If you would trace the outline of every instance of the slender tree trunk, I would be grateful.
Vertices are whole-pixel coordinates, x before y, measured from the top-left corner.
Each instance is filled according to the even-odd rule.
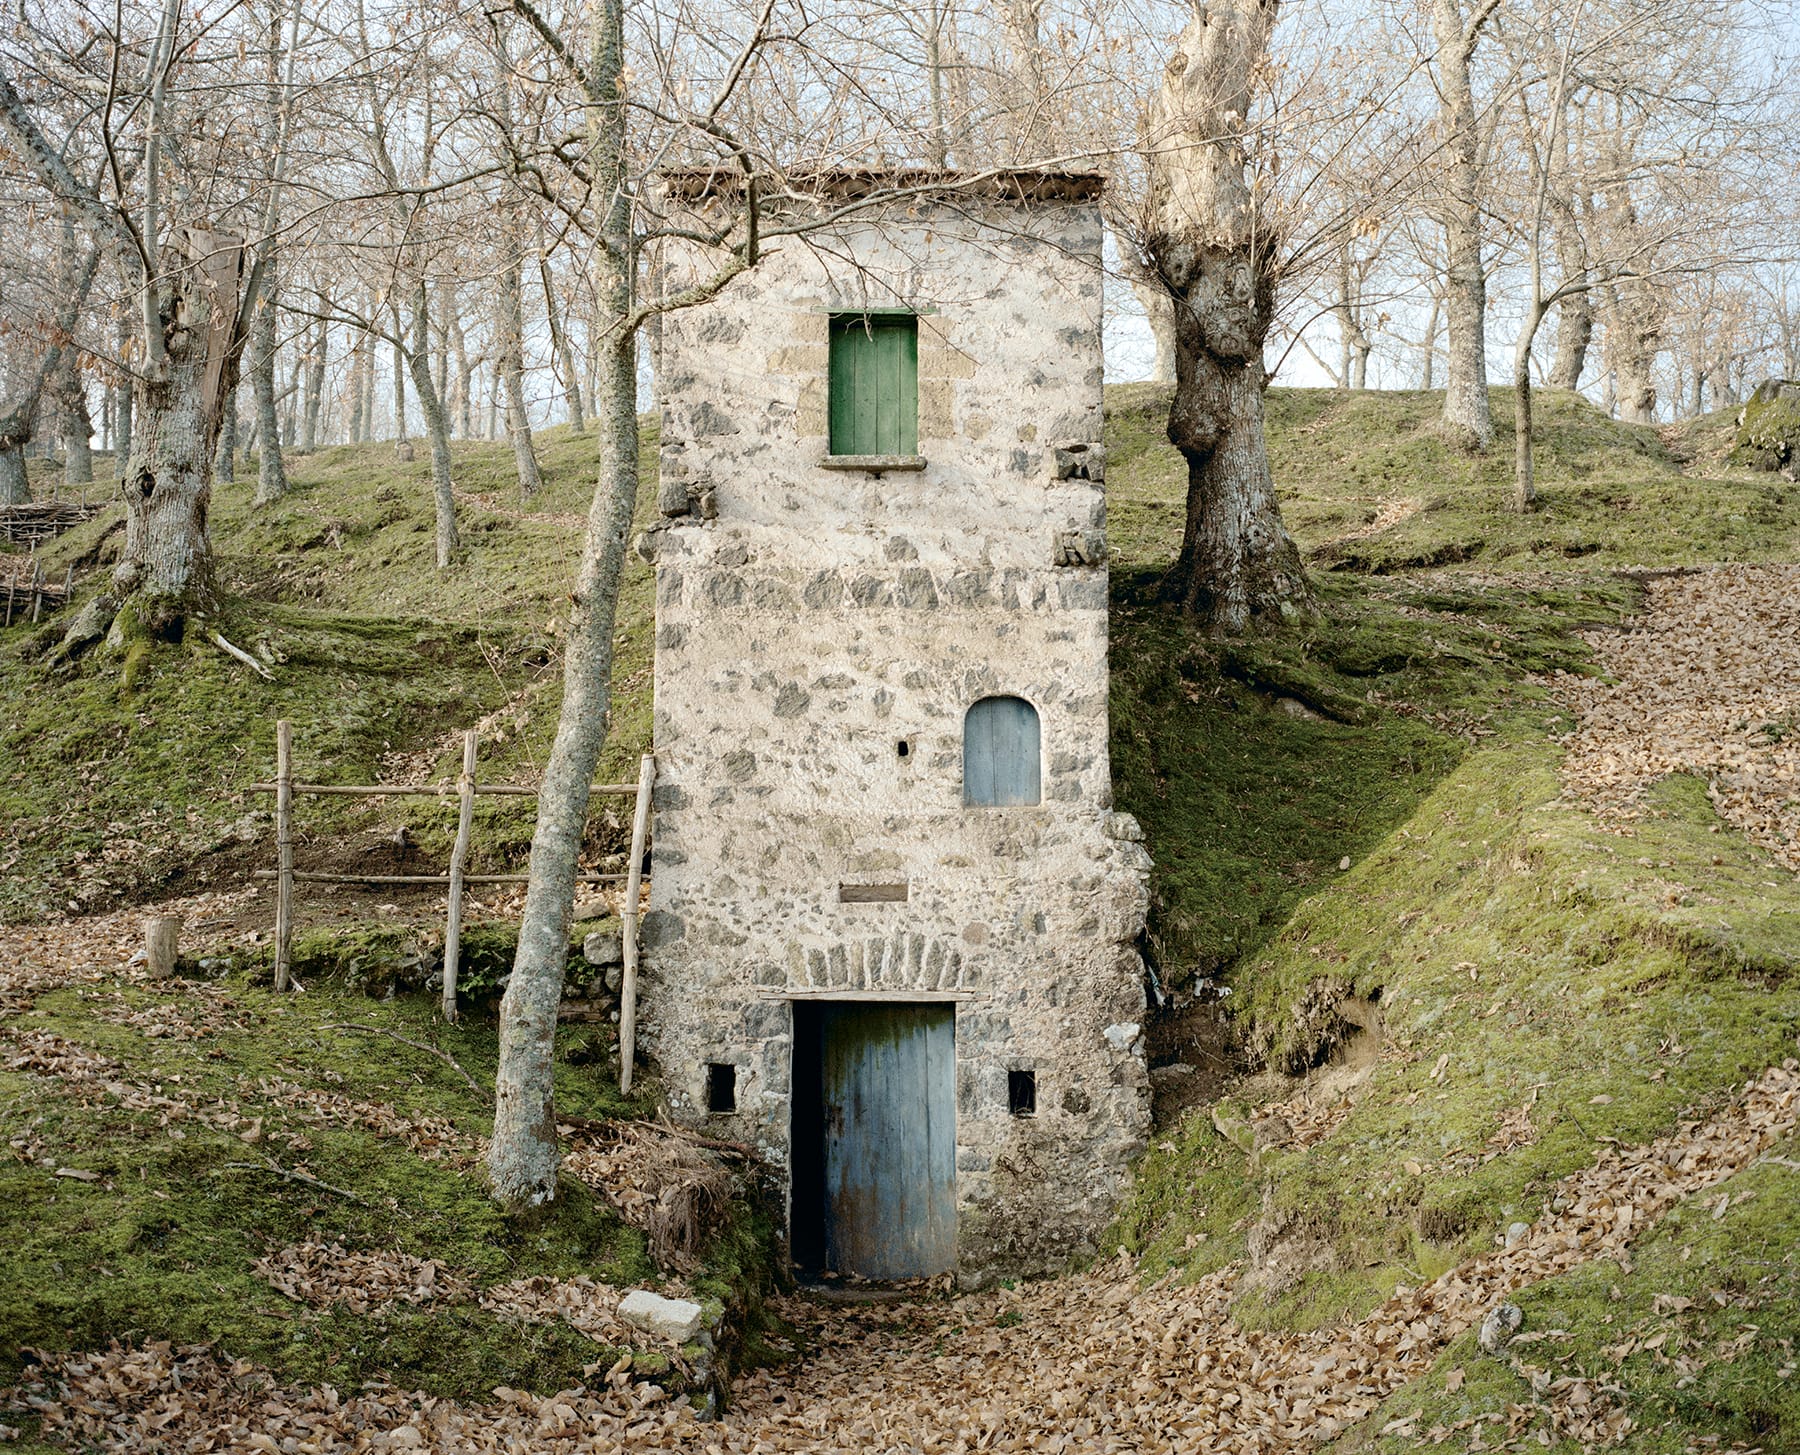
[[[1176,376],[1176,341],[1175,302],[1153,269],[1137,258],[1134,247],[1122,243],[1120,250],[1122,268],[1134,294],[1143,308],[1154,346],[1154,354],[1148,381],[1163,384],[1174,383]]]
[[[1514,508],[1521,513],[1529,512],[1536,504],[1533,440],[1533,401],[1531,371],[1531,352],[1536,333],[1547,311],[1543,306],[1534,302],[1529,309],[1515,347],[1513,365],[1513,389],[1515,401],[1514,446],[1515,483]]]
[[[1440,299],[1434,294],[1431,301],[1431,307],[1424,335],[1421,353],[1420,390],[1429,391],[1434,387],[1434,371],[1436,348],[1436,341],[1441,313]]]
[[[131,452],[134,423],[133,410],[133,395],[129,377],[121,376],[113,387],[115,428],[113,476],[117,477],[122,474],[122,465]],[[120,309],[117,322],[116,335],[119,358],[124,361],[129,359],[132,338],[131,325],[132,312],[128,309]]]
[[[321,443],[319,429],[325,382],[330,335],[329,320],[322,318],[315,322],[305,356],[301,363],[303,388],[299,446],[301,453],[312,453]],[[320,312],[324,312],[324,301],[321,296],[318,300]]]
[[[404,333],[404,325],[397,303],[391,310],[395,340],[393,352],[393,381],[394,435],[396,454],[405,459],[410,459],[412,453],[407,435],[406,408],[406,376],[410,366],[406,356],[408,351],[400,341]]]
[[[1445,135],[1447,173],[1440,201],[1440,216],[1446,239],[1445,308],[1447,326],[1445,426],[1469,448],[1486,450],[1493,437],[1487,379],[1485,326],[1486,284],[1481,207],[1480,141],[1470,65],[1476,37],[1467,31],[1459,0],[1432,0],[1436,76],[1441,103],[1440,117]]]
[[[566,331],[566,323],[558,304],[547,254],[539,250],[539,273],[545,301],[546,317],[565,393],[572,433],[581,434],[587,432],[580,377]]]
[[[412,346],[407,353],[417,396],[426,422],[432,458],[435,524],[436,564],[440,570],[451,568],[459,541],[456,520],[448,416],[437,393],[431,373],[431,336],[426,285],[422,279],[415,288]]]
[[[437,283],[436,308],[432,322],[433,368],[433,384],[440,404],[449,415],[451,408],[450,345],[450,322],[456,311],[455,286],[448,277],[440,277]]]
[[[368,430],[365,412],[366,379],[370,364],[370,335],[364,330],[353,341],[348,394],[348,437],[351,444],[360,444],[367,442]]]
[[[1199,13],[1184,30],[1152,113],[1150,252],[1176,299],[1177,379],[1167,432],[1188,463],[1187,519],[1182,549],[1166,584],[1187,611],[1218,632],[1234,633],[1311,612],[1311,597],[1297,549],[1283,526],[1272,482],[1263,434],[1264,345],[1274,309],[1274,281],[1266,234],[1259,230],[1240,137],[1251,104],[1250,86],[1261,71],[1276,7],[1273,0],[1224,0]]]
[[[275,276],[275,263],[271,258],[268,279],[252,320],[249,371],[256,416],[256,428],[259,446],[257,483],[252,503],[260,508],[279,501],[288,489],[281,443],[275,371],[277,347],[277,321],[278,289]]]
[[[214,468],[215,480],[225,483],[235,483],[236,454],[240,435],[240,421],[238,391],[234,389],[224,408],[219,441],[215,451]]]
[[[521,499],[531,499],[542,487],[523,386],[523,342],[522,269],[517,250],[517,227],[506,228],[509,254],[498,280],[496,321],[500,371],[505,393],[505,419],[513,449]]]
[[[458,438],[469,439],[473,437],[472,381],[475,365],[468,352],[465,333],[457,317],[453,314],[447,321],[454,361],[454,417]]]
[[[590,787],[610,717],[612,652],[616,606],[637,495],[636,337],[622,322],[631,307],[634,272],[630,209],[624,186],[625,144],[623,0],[599,0],[594,9],[597,27],[591,60],[590,149],[598,196],[612,199],[601,221],[600,315],[604,326],[603,405],[598,411],[600,471],[589,517],[568,630],[561,715],[542,783],[531,855],[531,872],[514,966],[501,1006],[495,1120],[488,1164],[494,1195],[510,1210],[523,1211],[554,1199],[559,1157],[553,1099],[554,1035],[563,982],[578,855],[585,829]]]

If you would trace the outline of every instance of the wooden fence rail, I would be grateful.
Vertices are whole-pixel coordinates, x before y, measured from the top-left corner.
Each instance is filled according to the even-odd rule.
[[[275,987],[283,992],[290,987],[294,885],[301,883],[350,883],[380,885],[442,885],[448,889],[442,1010],[446,1020],[455,1021],[464,888],[472,884],[529,883],[529,874],[471,874],[464,872],[472,836],[474,799],[481,795],[537,796],[537,787],[477,782],[477,739],[473,730],[464,733],[462,767],[456,785],[396,784],[352,785],[303,783],[294,780],[292,726],[286,719],[277,723],[277,773],[274,782],[249,784],[248,792],[275,795],[278,869],[257,871],[255,877],[276,880]],[[368,874],[297,871],[293,864],[293,800],[296,795],[328,795],[457,797],[457,831],[447,874]],[[597,796],[630,796],[636,798],[632,836],[632,857],[625,873],[576,875],[577,883],[625,883],[625,899],[621,912],[624,968],[621,1008],[621,1087],[629,1091],[634,1042],[638,915],[642,860],[655,774],[654,758],[645,754],[636,784],[595,784],[589,791]]]

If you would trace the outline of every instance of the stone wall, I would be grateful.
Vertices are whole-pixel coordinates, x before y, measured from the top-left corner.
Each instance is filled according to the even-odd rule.
[[[1148,1126],[1148,1095],[1141,1040],[1146,857],[1134,822],[1111,811],[1101,426],[1101,221],[1091,201],[1032,205],[929,204],[848,226],[826,239],[790,240],[713,304],[668,318],[662,351],[662,509],[667,518],[643,546],[656,560],[655,746],[659,773],[642,998],[643,1044],[659,1066],[674,1113],[757,1145],[777,1168],[787,1165],[792,997],[956,1001],[957,1176],[962,1279],[1047,1268],[1092,1247]],[[900,305],[919,310],[919,470],[875,474],[825,469],[828,324],[831,313]],[[963,714],[976,699],[999,693],[1027,698],[1041,715],[1043,804],[1034,807],[964,808],[961,768]],[[708,1117],[703,1082],[709,1061],[737,1067],[738,1112]],[[1037,1115],[1009,1114],[1007,1072],[1036,1073]],[[903,902],[842,902],[844,886],[905,886]],[[704,261],[672,258],[676,275]]]

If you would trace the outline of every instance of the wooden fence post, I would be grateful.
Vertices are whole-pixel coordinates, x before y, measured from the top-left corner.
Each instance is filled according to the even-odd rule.
[[[622,915],[623,964],[620,1013],[620,1092],[627,1095],[631,1089],[635,1056],[636,996],[639,955],[638,930],[641,872],[655,773],[655,758],[647,753],[641,760]]]
[[[278,869],[275,938],[274,982],[276,991],[287,991],[290,981],[293,886],[293,858],[291,824],[293,776],[292,769],[292,735],[290,722],[286,719],[277,721],[276,825],[277,829]]]
[[[35,547],[32,556],[32,598],[31,625],[37,625],[41,610],[44,578],[41,565],[36,558]]]
[[[178,952],[178,938],[182,923],[179,918],[166,916],[149,917],[144,923],[146,975],[153,979],[167,979],[174,974]]]
[[[465,864],[470,844],[476,780],[477,736],[474,730],[464,733],[462,772],[459,781],[459,809],[458,826],[449,866],[449,880],[442,997],[442,1013],[447,1021],[454,1022],[457,1018],[457,987]]]

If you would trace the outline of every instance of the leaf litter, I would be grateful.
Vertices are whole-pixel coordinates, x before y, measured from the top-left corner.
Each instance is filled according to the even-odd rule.
[[[1558,673],[1551,679],[1560,697],[1578,712],[1578,726],[1564,738],[1564,789],[1617,828],[1642,816],[1644,790],[1669,774],[1692,773],[1703,778],[1716,811],[1790,870],[1800,875],[1800,567],[1724,565],[1647,583],[1646,611],[1626,629],[1588,635],[1614,681]]]
[[[724,1421],[706,1422],[657,1384],[634,1378],[629,1357],[595,1374],[589,1387],[540,1396],[501,1387],[490,1404],[461,1404],[393,1390],[282,1389],[262,1371],[203,1347],[174,1348],[164,1343],[47,1359],[14,1397],[54,1438],[118,1451],[432,1452],[732,1452],[1215,1451],[1246,1455],[1314,1448],[1360,1422],[1512,1292],[1596,1259],[1628,1260],[1630,1242],[1681,1199],[1706,1195],[1800,1126],[1800,1063],[1790,1059],[1743,1086],[1729,1104],[1643,1147],[1602,1146],[1594,1163],[1548,1188],[1543,1214],[1514,1245],[1472,1260],[1417,1288],[1403,1287],[1362,1321],[1300,1334],[1240,1328],[1230,1314],[1242,1271],[1233,1266],[1182,1287],[1169,1275],[1145,1288],[1124,1256],[1080,1275],[1015,1288],[845,1312],[789,1299],[783,1311],[813,1328],[812,1353],[797,1371],[757,1370],[740,1381]],[[1615,1387],[1592,1377],[1558,1376],[1513,1354],[1513,1367],[1530,1382],[1532,1400],[1446,1428],[1417,1431],[1404,1419],[1387,1430],[1432,1445],[1464,1432],[1469,1450],[1497,1449],[1554,1434],[1592,1450],[1620,1446],[1634,1429]],[[494,1291],[495,1299],[558,1304],[566,1297],[545,1279]]]

